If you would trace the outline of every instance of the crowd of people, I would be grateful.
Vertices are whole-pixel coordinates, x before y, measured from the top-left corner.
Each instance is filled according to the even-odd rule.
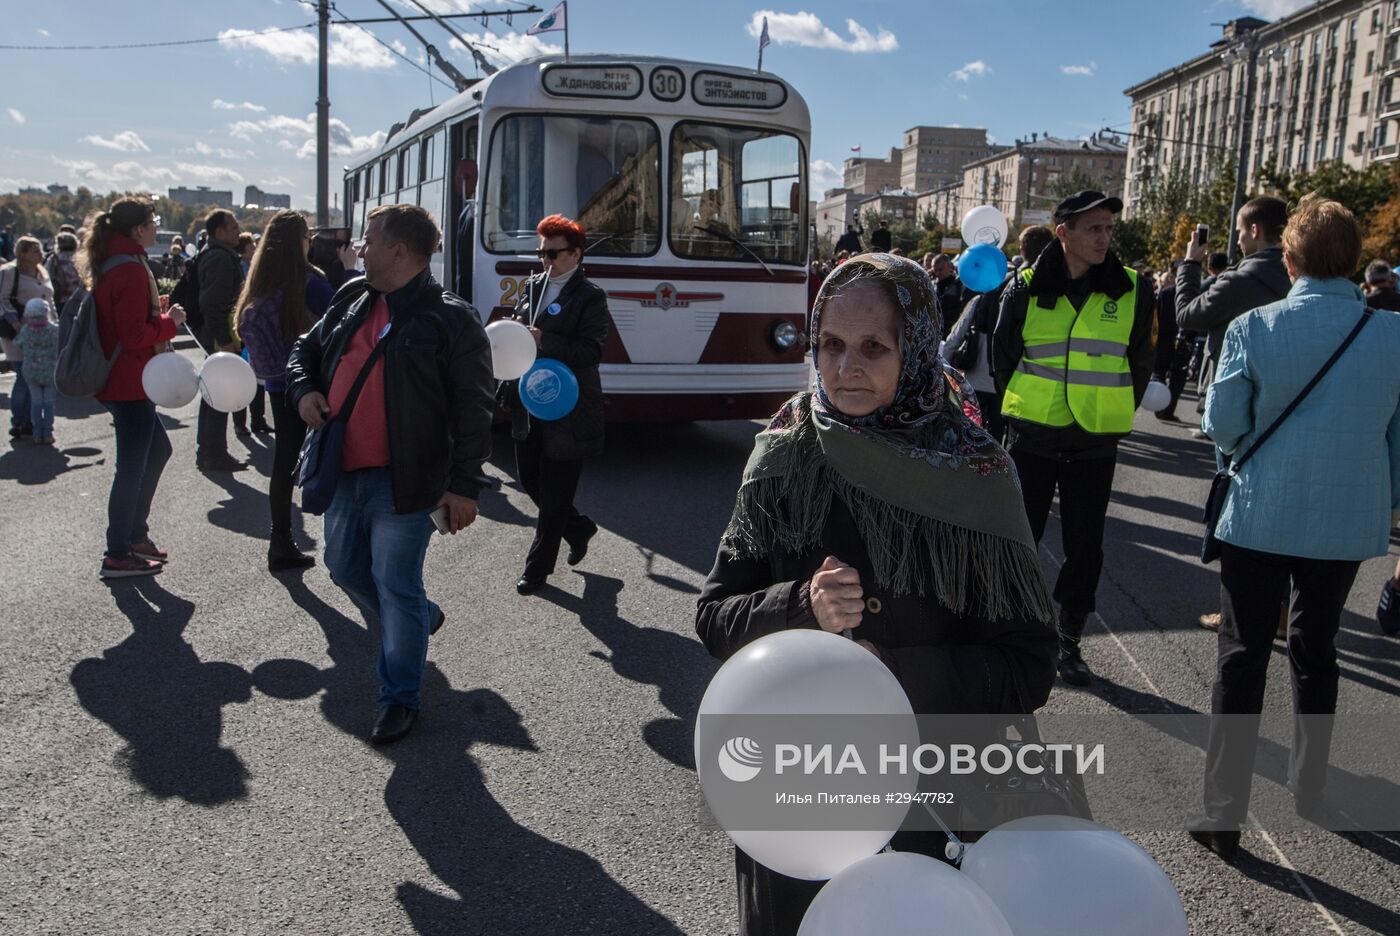
[[[816,381],[782,407],[758,436],[697,609],[696,630],[710,652],[723,660],[759,636],[794,627],[846,634],[889,667],[919,713],[1034,713],[1055,683],[1092,685],[1081,639],[1094,613],[1118,452],[1154,379],[1168,385],[1171,400],[1156,416],[1169,424],[1191,375],[1199,388],[1200,436],[1214,445],[1223,495],[1210,528],[1220,556],[1221,604],[1201,617],[1219,635],[1212,715],[1259,715],[1273,640],[1286,639],[1297,714],[1334,713],[1339,675],[1335,646],[1342,610],[1362,560],[1386,554],[1400,506],[1400,294],[1386,262],[1367,264],[1362,288],[1350,279],[1361,264],[1361,229],[1339,203],[1308,198],[1293,211],[1275,197],[1249,200],[1235,218],[1242,261],[1232,267],[1198,238],[1167,271],[1123,263],[1109,247],[1121,200],[1089,190],[1061,201],[1050,224],[1022,230],[1019,255],[996,290],[971,294],[943,253],[912,260],[887,249],[836,255],[815,297],[809,326]],[[146,254],[158,230],[151,203],[127,197],[59,240],[50,259],[32,237],[15,240],[15,260],[0,270],[4,350],[16,375],[11,434],[52,442],[54,308],[84,284],[94,295],[102,347],[114,363],[99,399],[115,423],[116,454],[102,576],[154,575],[170,557],[150,539],[150,509],[172,445],[141,384],[142,369],[189,322],[205,351],[245,352],[270,404],[275,437],[269,492],[269,570],[281,573],[315,564],[292,540],[292,486],[302,447],[333,452],[333,495],[325,511],[324,559],[334,582],[380,622],[379,705],[371,741],[390,744],[413,729],[429,639],[447,619],[425,592],[422,563],[434,529],[455,534],[475,521],[496,408],[509,412],[519,482],[539,514],[517,589],[524,596],[543,588],[565,544],[570,565],[582,561],[599,525],[573,507],[583,462],[604,449],[603,394],[598,369],[609,325],[606,294],[583,272],[584,230],[558,214],[538,223],[540,271],[521,292],[514,312],[544,356],[566,363],[579,379],[579,404],[557,422],[531,417],[517,383],[494,380],[489,342],[477,310],[436,282],[429,267],[441,234],[424,210],[407,204],[373,209],[358,252],[341,252],[338,284],[308,260],[313,236],[300,213],[279,211],[256,240],[225,210],[207,216],[203,249],[164,261],[187,288],[163,297]],[[1247,806],[1254,739],[1212,725],[1198,842],[1231,860]],[[794,932],[817,886],[778,875],[739,852],[737,867],[745,932]],[[1319,816],[1330,737],[1317,729],[1295,744],[1288,780],[1300,815]],[[203,472],[241,469],[227,452],[226,415],[200,403],[196,464]],[[1064,559],[1052,586],[1043,580],[1037,551],[1057,497]],[[1400,566],[1380,597],[1377,617],[1386,633],[1400,632]],[[940,855],[941,841],[915,836],[901,847]]]

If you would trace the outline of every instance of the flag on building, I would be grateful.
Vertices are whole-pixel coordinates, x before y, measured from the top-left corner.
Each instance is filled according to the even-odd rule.
[[[861,152],[861,146],[858,145],[850,148],[852,152],[859,156]]]
[[[565,31],[567,27],[567,0],[562,0],[557,6],[527,30],[526,35],[533,35],[553,31]]]
[[[761,34],[759,38],[759,48],[760,52],[770,44],[770,38],[768,24],[768,18],[764,16],[762,24]]]

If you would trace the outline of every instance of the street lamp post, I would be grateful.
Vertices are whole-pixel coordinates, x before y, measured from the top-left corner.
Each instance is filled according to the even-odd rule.
[[[1245,60],[1245,75],[1242,106],[1239,112],[1237,160],[1235,186],[1229,223],[1229,238],[1227,246],[1228,263],[1233,264],[1236,258],[1237,240],[1237,217],[1243,203],[1248,172],[1248,161],[1255,81],[1255,74],[1258,51],[1258,40],[1252,31],[1243,34],[1236,48],[1225,54],[1226,65],[1236,62],[1243,51]]]

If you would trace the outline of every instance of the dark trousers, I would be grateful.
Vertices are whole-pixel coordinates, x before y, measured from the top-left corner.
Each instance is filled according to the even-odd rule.
[[[271,533],[274,538],[291,538],[291,508],[294,473],[299,454],[307,432],[307,425],[291,405],[290,397],[283,392],[268,392],[270,398],[275,434],[272,472],[269,482],[269,498],[271,517]]]
[[[1058,487],[1064,561],[1054,586],[1053,599],[1067,612],[1085,615],[1095,611],[1097,585],[1102,570],[1104,526],[1116,464],[1116,454],[1076,460],[1061,460],[1029,452],[1013,445],[1011,453],[1019,474],[1026,509],[1034,538],[1038,545],[1043,535],[1051,505]]]
[[[201,398],[197,422],[197,458],[205,458],[228,453],[227,436],[228,414],[213,408]]]
[[[1177,405],[1187,380],[1187,373],[1193,348],[1194,338],[1177,338],[1166,376],[1166,382],[1170,392],[1170,401],[1168,406],[1157,415],[1161,417],[1174,416]]]
[[[116,560],[129,557],[131,545],[145,541],[150,537],[147,522],[159,480],[172,452],[171,444],[153,403],[148,400],[102,402],[112,416],[115,433],[115,470],[109,497],[105,555]]]
[[[1295,715],[1329,715],[1335,713],[1339,675],[1335,645],[1341,614],[1360,565],[1357,561],[1318,560],[1259,552],[1223,543],[1221,557],[1221,620],[1218,635],[1217,676],[1212,691],[1212,715],[1232,718],[1212,718],[1207,754],[1204,805],[1209,818],[1233,827],[1243,823],[1247,811],[1268,667],[1279,618],[1279,596],[1292,587],[1287,646],[1291,672]],[[1320,797],[1324,785],[1331,739],[1330,719],[1296,719],[1287,785],[1297,796]]]
[[[264,385],[259,383],[252,401],[248,407],[232,414],[233,421],[235,428],[241,431],[246,429],[248,422],[248,418],[251,414],[252,426],[259,427],[266,425],[266,399]]]
[[[984,427],[999,444],[1004,438],[1005,426],[1001,411],[1003,396],[1000,394],[976,391],[977,400],[982,414]]]
[[[592,521],[574,508],[573,501],[580,478],[582,460],[554,460],[544,455],[542,434],[538,421],[532,419],[529,435],[515,444],[517,474],[522,486],[538,510],[536,533],[527,556],[524,577],[533,580],[541,580],[553,572],[561,543],[566,540],[574,547],[586,541],[596,528]]]

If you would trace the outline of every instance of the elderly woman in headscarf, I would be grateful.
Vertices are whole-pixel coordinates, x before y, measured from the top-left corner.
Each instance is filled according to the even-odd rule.
[[[1046,701],[1055,675],[1056,641],[1051,606],[1011,460],[981,425],[974,392],[939,356],[940,323],[929,275],[913,260],[877,253],[855,256],[828,275],[815,303],[810,330],[818,374],[815,389],[788,400],[757,438],[712,570],[698,600],[697,631],[711,654],[723,661],[754,639],[789,628],[817,628],[850,636],[889,666],[918,714],[1030,713]],[[783,877],[736,850],[741,933],[794,933],[821,883]],[[894,847],[940,855],[942,839],[928,833],[900,833]]]

